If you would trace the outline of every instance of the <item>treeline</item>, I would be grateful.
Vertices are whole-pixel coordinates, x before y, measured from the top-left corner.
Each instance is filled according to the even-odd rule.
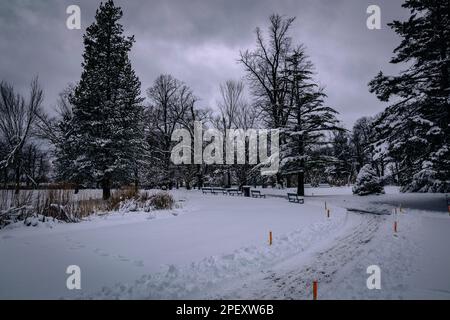
[[[150,188],[200,187],[204,185],[219,185],[223,186],[251,184],[296,187],[299,195],[304,194],[304,183],[318,184],[326,182],[335,185],[351,184],[365,165],[365,171],[375,172],[381,182],[400,184],[405,191],[448,191],[449,170],[448,125],[449,116],[448,101],[448,25],[435,18],[438,14],[448,20],[444,4],[407,1],[404,6],[425,14],[403,23],[395,21],[391,26],[406,39],[396,51],[398,55],[392,62],[417,61],[408,71],[408,76],[386,77],[380,73],[370,84],[370,89],[383,101],[394,95],[400,96],[392,106],[373,118],[363,117],[356,122],[351,131],[346,130],[337,118],[337,112],[326,104],[326,92],[314,80],[314,69],[303,45],[291,39],[290,32],[295,19],[272,15],[266,30],[256,29],[256,48],[240,51],[239,61],[246,73],[245,79],[231,80],[217,86],[222,97],[215,108],[200,106],[199,100],[188,85],[168,74],[158,76],[151,87],[145,90],[146,100],[141,95],[141,84],[133,69],[128,55],[134,42],[134,37],[125,36],[120,20],[123,11],[110,0],[99,6],[93,24],[86,29],[81,79],[76,84],[70,85],[60,94],[56,113],[49,115],[42,111],[42,93],[37,80],[33,81],[30,98],[26,100],[5,83],[1,83],[0,122],[1,163],[3,186],[13,183],[18,191],[23,183],[36,185],[48,181],[70,183],[77,187],[102,187],[105,200],[110,197],[111,188],[127,185]],[[246,165],[192,164],[174,165],[171,160],[172,149],[177,142],[172,140],[173,131],[186,128],[194,142],[194,124],[200,120],[205,128],[216,128],[225,135],[228,129],[279,129],[280,169],[274,176],[261,176],[259,168],[264,164],[248,165],[249,147],[246,143]],[[433,19],[433,27],[442,23],[442,38],[426,41],[429,25],[417,22],[413,19]],[[51,152],[36,146],[43,141],[49,145]],[[420,38],[413,47],[408,41],[415,37]],[[428,45],[432,45],[433,50],[420,50]],[[225,143],[222,152],[226,158]]]

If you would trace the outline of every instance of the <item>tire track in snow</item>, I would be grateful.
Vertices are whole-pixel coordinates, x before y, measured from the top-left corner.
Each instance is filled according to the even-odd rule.
[[[312,295],[312,281],[317,280],[321,284],[331,283],[339,270],[356,259],[360,255],[364,253],[365,247],[373,238],[379,228],[386,218],[385,216],[369,215],[361,215],[361,222],[355,227],[351,233],[336,238],[333,245],[324,250],[317,253],[313,256],[312,261],[308,263],[301,269],[297,269],[279,273],[271,271],[269,276],[263,278],[244,285],[239,290],[240,296],[252,299],[311,299]],[[231,296],[236,295],[233,292]],[[245,294],[242,290],[246,290]],[[229,292],[226,296],[230,296]]]

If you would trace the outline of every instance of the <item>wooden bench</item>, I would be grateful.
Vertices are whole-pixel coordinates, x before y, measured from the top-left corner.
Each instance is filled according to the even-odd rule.
[[[261,193],[259,190],[251,190],[251,197],[256,198],[266,198],[266,195],[262,194]]]
[[[213,193],[213,192],[212,188],[211,188],[206,187],[202,188],[202,193],[205,194],[209,193]]]
[[[304,198],[300,197],[295,193],[290,193],[286,194],[288,195],[288,201],[290,202],[294,202],[302,204],[304,204]]]
[[[223,191],[226,189],[223,188],[212,188],[212,189],[211,193],[216,195],[217,194],[221,193],[221,192],[225,194]]]
[[[241,196],[243,194],[242,191],[241,191],[238,189],[228,189],[227,191],[228,195],[235,196],[233,195]]]

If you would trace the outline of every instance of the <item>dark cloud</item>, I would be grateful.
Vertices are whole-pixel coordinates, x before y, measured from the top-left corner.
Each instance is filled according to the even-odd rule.
[[[240,50],[255,47],[254,31],[257,26],[264,28],[271,12],[297,17],[292,32],[294,42],[306,44],[307,51],[316,67],[316,77],[326,89],[329,104],[336,107],[348,128],[358,117],[375,114],[385,108],[367,89],[367,82],[380,70],[398,72],[398,67],[389,65],[388,61],[400,39],[385,25],[394,19],[403,19],[407,12],[401,8],[401,1],[387,0],[374,1],[358,0],[249,0],[189,0],[117,1],[124,11],[123,23],[127,34],[135,34],[136,42],[132,52],[133,65],[143,84],[143,93],[160,73],[170,73],[189,84],[201,100],[202,105],[214,108],[218,95],[218,85],[227,79],[243,77],[243,69],[237,62]],[[70,82],[77,82],[81,73],[82,35],[85,29],[93,20],[99,1],[24,0],[20,1],[7,0],[0,3],[0,78],[13,83],[19,89],[25,92],[32,77],[38,74],[46,94],[46,104],[50,106],[55,104],[58,93]],[[367,30],[366,25],[366,8],[371,4],[376,4],[381,7],[383,30]],[[82,21],[82,30],[68,30],[65,26],[67,5],[76,4],[81,7]]]

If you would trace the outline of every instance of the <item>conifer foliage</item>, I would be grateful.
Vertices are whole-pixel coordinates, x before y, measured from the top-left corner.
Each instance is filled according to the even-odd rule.
[[[136,167],[136,162],[142,153],[140,149],[143,145],[143,112],[140,95],[140,82],[133,69],[128,56],[135,38],[123,36],[123,28],[119,21],[122,16],[122,10],[110,0],[100,5],[95,17],[95,22],[87,28],[84,38],[85,51],[83,55],[82,72],[81,78],[69,100],[73,107],[73,112],[70,118],[63,120],[67,130],[62,130],[66,135],[60,158],[64,163],[63,170],[67,171],[64,176],[75,182],[93,182],[102,186],[104,199],[108,199],[110,195],[110,189],[114,184],[132,181]]]
[[[358,174],[355,184],[353,188],[353,193],[362,196],[372,194],[380,194],[384,193],[384,189],[381,183],[381,179],[377,175],[376,171],[369,163],[362,167],[362,168]]]
[[[398,64],[402,63],[408,66],[399,76],[386,76],[381,72],[369,83],[370,89],[381,101],[389,101],[395,99],[395,103],[388,107],[377,119],[374,123],[376,145],[384,145],[385,154],[394,162],[399,164],[399,178],[403,191],[420,192],[448,192],[450,188],[450,104],[450,1],[408,0],[402,6],[410,10],[411,16],[406,22],[394,21],[388,25],[403,39],[395,51],[391,63]]]

